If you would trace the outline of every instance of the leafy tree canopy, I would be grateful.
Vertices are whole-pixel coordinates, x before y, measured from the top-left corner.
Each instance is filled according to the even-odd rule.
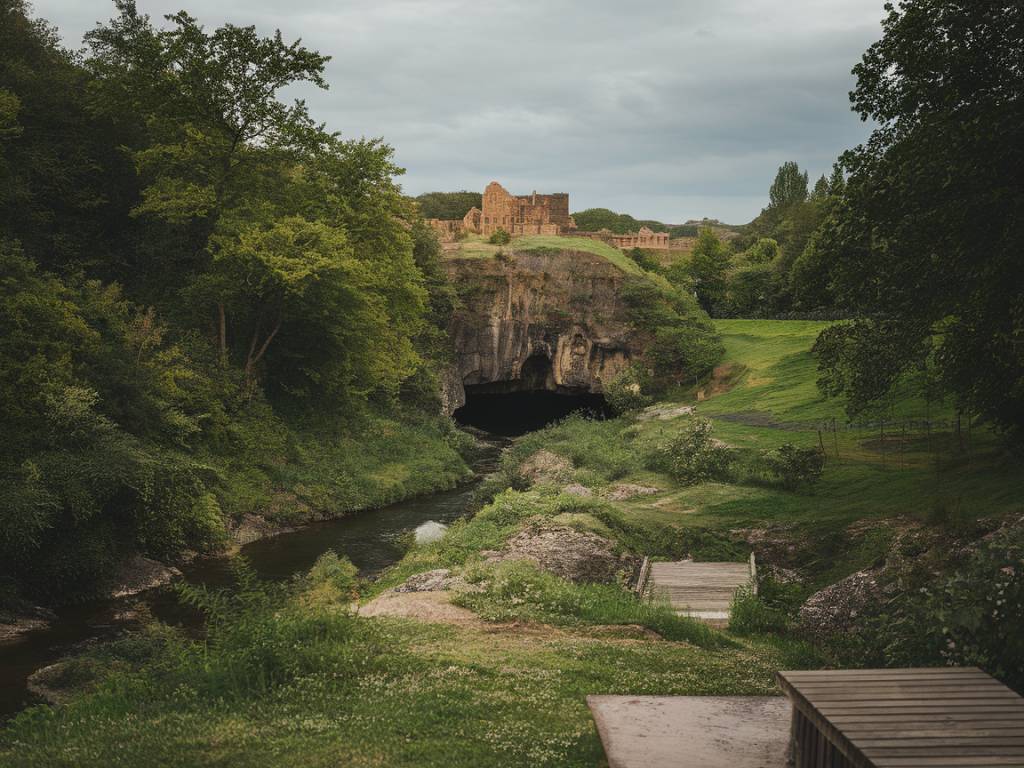
[[[463,190],[456,192],[431,192],[422,194],[416,197],[415,201],[419,204],[420,212],[424,218],[431,219],[454,220],[464,218],[471,208],[475,207],[479,209],[482,207],[482,194],[478,192],[472,192]]]
[[[1019,3],[907,0],[886,6],[883,38],[869,48],[855,69],[857,84],[851,95],[852,107],[865,119],[879,124],[867,141],[841,158],[850,175],[817,259],[828,263],[827,281],[839,301],[857,310],[865,319],[835,331],[828,346],[843,352],[822,358],[824,375],[855,402],[869,401],[923,358],[931,360],[962,407],[984,415],[1005,429],[1019,433],[1024,421],[1024,265],[1019,253],[1024,237],[1024,74],[1019,55],[1024,48],[1024,7]]]
[[[797,163],[787,160],[779,169],[769,191],[769,208],[777,210],[783,209],[795,204],[804,202],[808,197],[808,172],[801,172]]]

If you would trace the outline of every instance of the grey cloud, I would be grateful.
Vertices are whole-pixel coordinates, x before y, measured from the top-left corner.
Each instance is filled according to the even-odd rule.
[[[329,91],[297,86],[289,95],[306,98],[316,117],[347,136],[384,136],[407,171],[401,183],[410,194],[436,189],[479,188],[496,178],[515,191],[568,191],[574,210],[599,205],[669,222],[708,215],[739,223],[750,219],[765,205],[767,188],[777,166],[793,158],[815,175],[827,172],[838,153],[864,139],[868,129],[849,109],[850,69],[879,32],[882,0],[803,0],[786,3],[763,0],[580,0],[519,0],[514,3],[472,0],[300,0],[287,5],[267,0],[227,0],[212,7],[193,3],[188,9],[208,25],[254,24],[267,34],[275,28],[333,57],[328,67]],[[36,0],[37,12],[59,26],[72,47],[95,21],[110,17],[114,6],[100,0]],[[156,17],[177,10],[185,0],[139,0],[140,8]]]

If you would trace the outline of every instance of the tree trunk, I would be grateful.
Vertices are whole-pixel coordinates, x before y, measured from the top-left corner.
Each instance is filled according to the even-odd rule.
[[[225,310],[223,302],[218,302],[217,306],[218,312],[218,318],[219,348],[221,367],[226,366],[227,362],[226,333],[226,319]]]
[[[279,318],[273,328],[257,350],[257,346],[259,339],[259,321],[254,329],[244,370],[247,387],[251,396],[253,386],[255,379],[255,367],[264,356],[271,343],[281,327],[281,321]]]

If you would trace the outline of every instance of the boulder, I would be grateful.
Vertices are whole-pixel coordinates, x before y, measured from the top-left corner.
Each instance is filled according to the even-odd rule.
[[[114,577],[110,595],[114,598],[121,598],[137,594],[146,590],[162,586],[170,582],[174,578],[182,575],[178,569],[139,555],[135,555],[124,562],[120,567]]]
[[[660,489],[654,487],[625,483],[621,483],[613,486],[604,493],[605,497],[613,501],[622,501],[641,496],[651,495],[659,493]]]
[[[593,491],[589,488],[578,483],[573,483],[562,488],[562,492],[566,494],[584,498],[594,496]]]
[[[562,526],[539,526],[528,528],[510,538],[501,552],[491,552],[483,553],[486,559],[495,562],[514,560],[528,560],[545,570],[569,581],[582,582],[612,583],[620,580],[624,574],[631,574],[637,564],[634,557],[619,554],[614,543],[596,534]]]
[[[395,587],[390,591],[397,593],[448,591],[454,589],[462,589],[469,586],[461,576],[453,576],[449,569],[436,569],[411,576],[402,584]]]
[[[524,461],[519,468],[520,473],[533,483],[542,482],[558,482],[570,479],[573,469],[571,462],[566,458],[547,450],[542,449],[533,454]]]
[[[46,629],[57,617],[53,612],[45,608],[37,606],[27,606],[12,612],[0,610],[0,642],[13,639],[23,634],[42,629]]]
[[[856,633],[859,629],[860,618],[868,608],[877,603],[882,597],[878,571],[861,570],[811,595],[800,608],[798,622],[802,633],[819,640],[844,634]]]
[[[243,546],[254,541],[295,530],[296,529],[276,524],[259,515],[253,514],[245,514],[241,519],[238,526],[231,531],[231,539],[239,546]]]

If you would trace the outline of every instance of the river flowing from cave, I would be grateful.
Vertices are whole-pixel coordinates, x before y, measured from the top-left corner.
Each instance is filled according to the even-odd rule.
[[[455,489],[411,499],[382,508],[309,525],[295,531],[248,543],[240,551],[261,579],[286,580],[309,569],[320,555],[329,550],[349,558],[364,578],[372,579],[402,558],[412,535],[428,540],[438,537],[446,526],[468,514],[473,494],[483,475],[496,467],[502,449],[514,437],[540,428],[579,410],[599,418],[608,415],[602,398],[588,395],[570,396],[541,391],[470,395],[464,408],[456,412],[456,420],[483,435],[483,449],[474,463],[475,479]],[[28,678],[36,670],[53,663],[88,644],[114,638],[137,624],[139,604],[156,618],[171,625],[198,628],[202,620],[198,612],[181,604],[172,588],[160,588],[126,599],[93,601],[60,609],[50,626],[0,643],[0,721],[11,717],[34,700],[27,687]],[[214,587],[229,586],[232,580],[229,558],[211,556],[181,567],[186,582]]]

